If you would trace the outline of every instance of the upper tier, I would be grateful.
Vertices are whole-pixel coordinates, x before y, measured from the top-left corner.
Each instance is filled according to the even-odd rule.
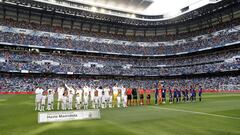
[[[80,51],[96,53],[100,53],[120,55],[145,56],[155,56],[178,55],[185,54],[193,52],[201,51],[224,46],[234,45],[239,43],[240,39],[240,27],[238,26],[227,28],[226,29],[209,34],[197,36],[190,39],[185,39],[168,42],[132,42],[100,38],[90,37],[75,35],[64,34],[49,32],[32,30],[2,26],[0,28],[0,40],[1,44],[12,45],[8,43],[12,43],[13,45],[22,46],[35,47],[56,49],[74,51]]]

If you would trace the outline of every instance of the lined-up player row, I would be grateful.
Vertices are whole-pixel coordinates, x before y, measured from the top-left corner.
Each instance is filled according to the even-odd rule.
[[[36,96],[35,103],[35,110],[37,111],[54,110],[54,98],[57,97],[57,110],[89,109],[90,108],[97,109],[101,108],[103,109],[105,108],[124,107],[140,105],[145,105],[143,104],[150,105],[151,103],[151,96],[154,95],[155,105],[162,104],[166,104],[167,95],[167,91],[168,93],[169,103],[190,102],[196,101],[197,93],[198,91],[199,101],[201,101],[202,93],[202,86],[193,86],[182,88],[184,87],[177,86],[169,87],[165,88],[164,85],[158,84],[156,83],[151,90],[150,88],[145,89],[142,87],[134,88],[126,87],[123,85],[119,85],[115,84],[111,87],[107,85],[103,86],[87,85],[86,83],[83,87],[69,86],[67,84],[63,84],[55,90],[51,88],[44,90],[42,85],[39,85],[35,91]]]

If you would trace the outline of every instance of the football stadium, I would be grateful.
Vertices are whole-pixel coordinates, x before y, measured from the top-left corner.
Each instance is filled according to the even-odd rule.
[[[0,0],[0,135],[148,135],[240,135],[240,0]]]

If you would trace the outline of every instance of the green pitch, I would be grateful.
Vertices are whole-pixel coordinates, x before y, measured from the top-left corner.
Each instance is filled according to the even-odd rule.
[[[149,106],[107,109],[105,110],[101,110],[101,120],[92,120],[78,121],[64,122],[41,124],[37,124],[37,112],[34,111],[34,95],[0,95],[0,135],[99,135],[97,134],[104,135],[240,135],[240,94],[209,94],[202,97],[204,97],[202,102],[191,103],[169,104],[158,106],[153,105]]]

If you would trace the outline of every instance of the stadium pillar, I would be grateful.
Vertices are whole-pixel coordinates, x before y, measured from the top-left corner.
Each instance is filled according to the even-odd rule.
[[[157,36],[157,27],[155,27],[155,34],[153,35]]]
[[[62,17],[61,22],[61,28],[63,28],[63,21],[64,21]]]
[[[230,11],[230,14],[229,14],[231,21],[232,22],[234,18],[234,13],[233,6]]]
[[[6,10],[4,4],[3,6],[3,17],[4,21],[6,17]]]
[[[40,19],[40,25],[42,25],[42,21],[43,15],[41,12]]]
[[[51,24],[50,24],[52,28],[53,24],[53,14],[51,17]]]
[[[19,5],[18,7],[19,4],[17,4],[17,10],[16,8],[17,12],[16,10],[17,14],[17,23],[19,19],[19,7],[18,9]]]
[[[83,22],[81,22],[81,27],[80,25],[81,32],[83,29]]]
[[[118,27],[115,27],[115,34],[118,34]]]
[[[29,9],[29,24],[31,22],[31,18],[32,14],[31,9]]]
[[[73,29],[73,26],[74,22],[75,21],[71,20],[71,29]]]
[[[168,33],[168,29],[166,25],[165,30],[165,35],[169,34]]]
[[[98,25],[98,33],[100,33],[101,29],[101,25],[99,23]]]
[[[176,29],[176,35],[178,35],[179,31],[179,26],[177,24]]]
[[[93,23],[89,23],[89,31],[92,32],[92,27]]]

